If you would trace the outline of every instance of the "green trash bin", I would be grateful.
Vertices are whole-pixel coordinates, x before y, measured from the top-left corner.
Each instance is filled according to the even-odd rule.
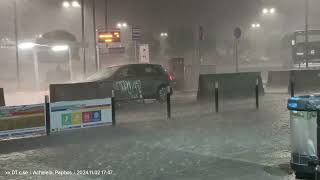
[[[291,167],[295,172],[296,176],[300,178],[307,177],[314,175],[316,162],[318,160],[317,143],[317,111],[320,111],[320,96],[316,95],[309,95],[305,96],[293,97],[288,100],[288,104],[287,106],[290,111],[290,119],[291,141]]]

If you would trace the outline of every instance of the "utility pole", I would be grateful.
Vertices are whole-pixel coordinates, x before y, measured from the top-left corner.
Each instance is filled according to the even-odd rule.
[[[93,27],[94,39],[94,43],[95,61],[96,71],[98,71],[100,67],[98,61],[98,55],[99,55],[97,51],[98,48],[97,43],[97,38],[96,23],[96,0],[93,0],[92,3],[92,7],[93,11],[92,9],[93,17]]]
[[[108,0],[105,0],[105,29],[107,32],[108,28]]]
[[[81,26],[82,40],[81,47],[82,45],[82,50],[83,66],[83,76],[85,79],[86,75],[86,54],[85,39],[85,26],[84,22],[85,24],[84,13],[84,0],[81,0]]]
[[[20,66],[19,55],[18,38],[18,25],[17,8],[17,4],[16,0],[15,0],[13,6],[14,4],[14,27],[15,39],[15,43],[16,59],[16,75],[18,88],[20,88],[21,83],[20,74]]]
[[[306,63],[306,68],[310,67],[309,66],[309,56],[308,58],[309,50],[309,31],[308,33],[309,27],[309,0],[305,0],[305,54],[304,52]]]

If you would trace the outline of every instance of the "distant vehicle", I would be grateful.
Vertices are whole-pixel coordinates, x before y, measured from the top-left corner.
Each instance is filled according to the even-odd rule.
[[[296,31],[293,35],[291,43],[292,49],[292,54],[293,62],[294,64],[298,64],[305,63],[306,56],[305,55],[306,47],[307,47],[308,51],[307,57],[309,62],[319,62],[320,60],[320,30],[309,30],[308,33],[308,45],[306,46],[305,39],[305,31]]]
[[[167,88],[171,83],[172,78],[169,74],[161,65],[153,64],[128,64],[124,65],[109,67],[104,69],[94,74],[87,79],[87,81],[94,82],[112,81],[115,92],[116,100],[145,99],[156,99],[160,102],[165,102],[167,95]]]

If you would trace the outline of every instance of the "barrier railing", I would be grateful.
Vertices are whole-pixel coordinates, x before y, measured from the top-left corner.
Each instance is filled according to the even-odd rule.
[[[215,109],[216,112],[219,112],[219,102],[221,98],[227,99],[244,98],[248,98],[255,97],[255,105],[257,110],[259,107],[259,96],[264,94],[264,89],[262,84],[261,73],[253,72],[249,73],[240,73],[220,74],[200,75],[199,82],[198,100],[202,101],[207,100],[207,101],[214,97]]]

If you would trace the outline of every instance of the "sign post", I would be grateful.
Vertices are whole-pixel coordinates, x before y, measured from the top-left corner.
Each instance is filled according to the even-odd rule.
[[[133,26],[132,29],[132,39],[134,42],[135,47],[134,48],[135,54],[134,52],[135,56],[135,61],[137,61],[137,41],[141,40],[141,28]]]
[[[139,53],[140,57],[139,59],[140,63],[150,63],[149,54],[149,45],[147,44],[141,44],[139,47]]]
[[[237,73],[239,68],[237,67],[239,66],[238,63],[238,47],[240,40],[239,40],[241,36],[242,32],[240,28],[238,27],[234,29],[235,45],[235,53],[236,67],[236,71]]]

